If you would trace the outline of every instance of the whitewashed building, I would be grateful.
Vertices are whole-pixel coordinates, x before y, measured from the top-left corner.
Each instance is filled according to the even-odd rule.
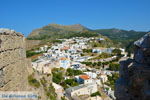
[[[96,78],[97,76],[97,74],[92,72],[84,72],[84,73],[92,78]]]
[[[63,58],[60,58],[59,64],[60,62],[60,67],[64,68],[65,69],[69,68],[70,66],[70,59],[65,57],[61,57]]]
[[[98,91],[98,88],[96,83],[92,83],[88,84],[84,84],[77,86],[66,89],[66,94],[71,97],[75,96],[86,95],[92,95],[90,94],[94,93]]]
[[[101,77],[100,78],[103,83],[107,82],[108,80],[108,79],[107,75],[103,74],[99,76]]]

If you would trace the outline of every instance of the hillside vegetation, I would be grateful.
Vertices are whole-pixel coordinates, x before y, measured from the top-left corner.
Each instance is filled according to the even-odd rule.
[[[58,39],[66,38],[79,37],[93,37],[104,36],[108,38],[108,39],[113,41],[113,45],[114,43],[116,47],[117,46],[125,48],[128,52],[132,52],[133,50],[133,42],[135,41],[147,33],[148,32],[140,32],[132,30],[128,31],[127,30],[113,29],[102,29],[92,30],[85,27],[80,24],[68,25],[50,24],[48,25],[38,29],[36,29],[31,32],[27,38],[29,40],[41,40],[42,44],[49,42],[52,43]],[[93,44],[96,45],[98,44]]]
[[[133,48],[133,42],[137,40],[147,33],[148,32],[140,32],[132,30],[128,31],[127,30],[113,29],[99,29],[94,31],[98,32],[98,33],[103,35],[106,36],[112,40],[116,43],[120,45],[122,47],[126,47],[126,50],[130,52],[134,51],[132,50]]]
[[[29,36],[28,37],[29,40],[47,40],[51,39],[52,40],[60,38],[65,38],[80,37],[90,37],[97,36],[99,35],[95,32],[94,32],[79,24],[72,25],[68,26],[70,25],[66,26],[57,24],[50,24],[48,25],[43,27],[39,29],[33,30]]]

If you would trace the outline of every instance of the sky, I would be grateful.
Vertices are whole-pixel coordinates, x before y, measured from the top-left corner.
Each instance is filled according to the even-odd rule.
[[[44,26],[51,23],[61,24],[64,25],[81,24],[91,29],[101,29],[116,28],[128,30],[145,31],[149,31],[150,29],[150,0],[0,0],[0,28],[8,28],[13,29],[24,34],[26,36],[33,30]]]

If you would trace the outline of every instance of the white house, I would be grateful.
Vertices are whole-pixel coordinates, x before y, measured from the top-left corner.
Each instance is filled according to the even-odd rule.
[[[60,58],[59,64],[60,62],[60,67],[61,67],[65,69],[68,69],[66,68],[70,67],[70,62],[69,58],[64,57]]]
[[[115,49],[113,48],[95,48],[91,50],[93,51],[91,52],[96,53],[101,53],[99,54],[104,53],[113,53],[111,52]]]
[[[70,97],[84,95],[92,95],[90,94],[94,93],[98,91],[97,86],[97,84],[95,83],[90,83],[88,84],[84,84],[77,86],[66,89],[66,95],[70,96]]]
[[[85,75],[80,75],[75,77],[78,83],[81,84],[88,84],[93,82],[91,78],[89,77],[91,76]]]
[[[44,47],[40,47],[40,51],[47,51],[48,50],[48,46],[46,44]]]
[[[101,77],[100,78],[103,83],[107,82],[108,80],[108,79],[107,75],[103,74],[99,76]]]
[[[92,72],[84,72],[84,73],[92,78],[96,78],[97,76],[97,74]]]

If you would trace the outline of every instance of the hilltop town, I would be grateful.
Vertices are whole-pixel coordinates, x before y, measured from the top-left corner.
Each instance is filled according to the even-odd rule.
[[[33,51],[32,52],[38,53],[42,52],[42,54],[32,61],[32,67],[37,74],[42,75],[51,75],[52,80],[52,84],[55,89],[55,93],[57,94],[57,100],[83,100],[81,99],[90,100],[115,100],[114,91],[114,85],[115,81],[119,76],[118,77],[119,66],[119,62],[121,59],[125,59],[127,58],[127,54],[123,48],[107,47],[93,47],[91,44],[94,42],[102,42],[106,41],[105,38],[99,37],[92,37],[88,38],[80,37],[72,37],[74,38],[66,39],[59,39],[60,43],[55,43],[50,46],[46,45],[44,45],[40,47]]]
[[[123,92],[127,90],[131,93],[137,95],[136,88],[139,86],[134,87],[133,84],[138,84],[133,82],[133,80],[139,81],[134,77],[129,74],[140,69],[135,70],[134,68],[137,68],[138,64],[144,64],[145,66],[149,65],[148,58],[146,54],[149,54],[149,44],[147,44],[149,40],[149,33],[139,40],[140,41],[135,42],[136,49],[133,59],[133,54],[129,55],[124,48],[117,47],[111,43],[110,44],[111,40],[101,35],[97,36],[85,37],[74,37],[70,38],[56,39],[55,42],[40,45],[35,48],[29,50],[25,49],[27,41],[24,36],[20,33],[13,30],[6,29],[0,28],[0,42],[1,64],[0,75],[0,91],[36,91],[37,98],[40,100],[103,100],[113,100],[125,98],[123,94],[128,95],[130,94]],[[140,98],[148,98],[148,94],[143,94],[142,96],[128,96],[128,98],[137,98],[141,100]],[[142,89],[139,89],[140,93],[143,89],[147,93],[147,89],[144,88],[147,81],[143,81],[143,86],[139,84]],[[147,68],[142,66],[143,73],[145,73],[141,75],[146,75],[144,68]],[[123,84],[122,85],[122,80],[125,80]],[[142,59],[146,57],[148,59]],[[135,73],[138,75],[140,73]],[[143,52],[143,54],[139,52]]]
[[[149,19],[150,15],[149,11],[150,7],[150,0],[1,0],[0,5],[0,10],[1,14],[0,19],[0,100],[150,100],[150,23]]]

